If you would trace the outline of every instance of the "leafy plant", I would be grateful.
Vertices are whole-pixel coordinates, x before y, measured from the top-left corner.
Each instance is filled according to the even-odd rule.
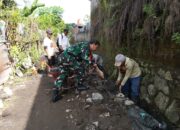
[[[43,7],[45,8],[40,8],[36,11],[35,11],[33,15],[38,15],[37,17],[37,21],[40,29],[46,30],[47,28],[51,28],[55,35],[59,32],[62,32],[65,27],[64,21],[63,21],[61,17],[62,17],[62,12],[63,12],[62,8],[58,7]]]
[[[4,9],[7,8],[11,8],[16,7],[16,4],[14,0],[0,0],[0,8]]]
[[[174,41],[176,44],[180,44],[180,33],[178,32],[177,32],[173,34],[171,38],[173,42]]]
[[[30,49],[29,48],[29,53],[31,57],[33,63],[37,63],[38,62],[43,51],[42,50],[44,49],[38,49],[36,45],[34,43]]]
[[[149,16],[155,16],[155,10],[152,4],[146,4],[145,6],[144,4],[143,11],[146,15],[147,13],[147,16],[151,17]]]
[[[16,45],[14,45],[10,47],[10,55],[13,59],[14,60],[15,68],[21,68],[24,60],[25,59],[27,54],[25,52],[21,51],[21,47]]]
[[[47,30],[45,29],[51,28],[54,33],[55,34],[56,34],[64,29],[65,25],[63,20],[62,19],[62,15],[63,9],[59,7],[40,7],[39,9],[40,4],[37,4],[38,0],[34,0],[34,2],[30,8],[25,7],[22,11],[14,6],[10,8],[11,3],[7,3],[14,0],[0,0],[0,17],[6,22],[7,26],[6,32],[7,36],[7,40],[10,44],[10,58],[11,56],[14,62],[14,67],[19,69],[23,69],[23,71],[27,71],[22,67],[29,55],[33,63],[37,63],[39,60],[40,55],[42,54],[43,50],[41,47],[37,48],[37,44],[42,38],[42,30]],[[23,30],[24,31],[19,31],[19,30]],[[2,2],[6,2],[5,4]],[[23,16],[22,14],[23,11]],[[23,26],[18,26],[21,25]]]
[[[38,0],[34,0],[33,5],[32,3],[31,7],[27,7],[27,6],[23,8],[22,12],[23,16],[27,17],[33,13],[34,11],[35,10],[40,7],[45,6],[44,4],[40,4],[39,5]]]

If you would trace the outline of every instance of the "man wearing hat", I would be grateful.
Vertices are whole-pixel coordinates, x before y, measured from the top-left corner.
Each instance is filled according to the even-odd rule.
[[[64,33],[58,35],[58,41],[57,45],[60,51],[61,52],[65,50],[69,47],[70,47],[70,45],[68,35],[68,29],[64,29]]]
[[[115,58],[115,66],[118,68],[119,72],[118,77],[116,83],[116,84],[119,88],[120,91],[136,103],[138,102],[140,90],[140,84],[141,76],[140,78],[141,72],[139,65],[134,61],[134,60],[127,57],[122,54],[117,54]]]
[[[43,42],[43,46],[48,58],[48,65],[50,66],[54,65],[55,61],[55,56],[54,58],[55,51],[55,47],[53,41],[51,40],[52,32],[49,28],[46,32],[47,36],[45,38]]]

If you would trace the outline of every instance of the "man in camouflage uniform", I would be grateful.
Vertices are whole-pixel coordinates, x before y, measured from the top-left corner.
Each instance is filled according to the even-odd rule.
[[[92,61],[92,51],[95,51],[100,45],[99,41],[95,40],[93,40],[91,41],[86,43],[84,42],[79,43],[68,48],[62,53],[61,54],[58,59],[59,59],[59,68],[60,74],[56,81],[55,82],[55,87],[53,90],[53,94],[52,101],[55,102],[59,100],[60,98],[59,91],[63,86],[66,79],[69,75],[72,71],[73,72],[76,74],[77,84],[77,89],[79,90],[86,89],[86,86],[83,85],[83,78],[85,74],[85,70],[88,68]]]

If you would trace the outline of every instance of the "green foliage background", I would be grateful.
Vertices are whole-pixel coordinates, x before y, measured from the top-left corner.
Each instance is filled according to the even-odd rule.
[[[60,7],[55,6],[53,7],[43,7],[39,8],[33,12],[32,16],[37,17],[37,22],[39,26],[39,28],[44,30],[48,28],[50,28],[54,33],[55,36],[58,32],[62,32],[65,27],[65,24],[63,20],[62,21],[62,17],[63,9]]]
[[[7,30],[6,28],[7,39],[6,39],[10,44],[10,56],[13,60],[14,62],[14,66],[15,70],[17,68],[23,70],[23,66],[22,68],[23,63],[28,56],[30,56],[33,63],[35,64],[39,61],[40,57],[43,53],[43,49],[41,45],[44,37],[45,31],[47,29],[52,29],[55,37],[58,32],[62,32],[65,26],[65,24],[62,18],[63,9],[60,7],[43,7],[44,5],[38,3],[38,0],[34,0],[34,1],[31,7],[25,7],[22,9],[18,9],[14,0],[0,0],[0,20],[1,20],[5,21],[7,25],[6,24]],[[17,29],[19,25],[20,24],[24,25],[24,32],[23,34],[19,34],[17,30]]]

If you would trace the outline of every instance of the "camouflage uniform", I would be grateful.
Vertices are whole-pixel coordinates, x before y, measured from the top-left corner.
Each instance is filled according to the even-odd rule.
[[[89,44],[84,42],[82,42],[68,48],[62,53],[61,54],[58,59],[59,61],[59,68],[60,74],[56,81],[55,82],[55,87],[60,88],[64,85],[64,82],[67,76],[72,72],[74,72],[76,74],[77,78],[77,83],[82,84],[83,78],[85,74],[85,70],[89,65],[90,64],[92,59],[92,55],[89,46]]]

